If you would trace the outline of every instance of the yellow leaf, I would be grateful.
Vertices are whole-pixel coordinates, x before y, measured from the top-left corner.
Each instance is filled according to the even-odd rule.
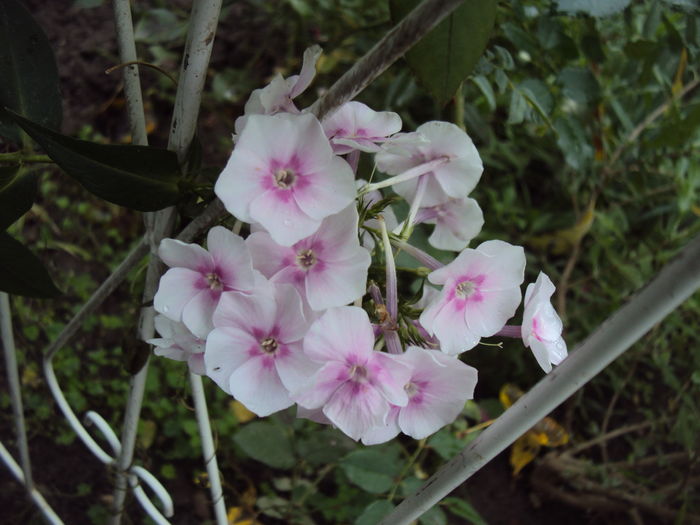
[[[511,449],[510,461],[513,471],[513,476],[517,476],[524,467],[534,460],[539,451],[540,447],[536,440],[531,437],[530,431],[516,440]]]
[[[138,440],[141,447],[145,450],[149,448],[154,442],[157,431],[157,426],[155,422],[150,420],[140,420],[139,423],[138,433],[139,435]]]
[[[519,399],[523,394],[522,390],[521,390],[515,385],[507,383],[500,388],[499,395],[499,399],[502,405],[507,409]]]
[[[584,212],[578,220],[572,227],[555,231],[555,232],[532,237],[526,243],[536,250],[549,252],[556,255],[564,255],[570,253],[575,245],[577,245],[589,231],[592,225],[594,219],[595,205],[595,200],[591,199]]]
[[[22,385],[32,387],[36,387],[41,384],[41,380],[36,370],[33,367],[29,366],[24,369],[22,374],[21,381]]]
[[[553,419],[549,417],[546,417],[540,421],[529,431],[537,442],[541,445],[551,447],[556,447],[566,444],[569,440],[568,434],[562,426]]]
[[[245,423],[255,418],[256,415],[247,409],[243,404],[238,401],[233,401],[229,402],[229,408],[236,418],[240,423]]]
[[[691,209],[693,213],[697,215],[698,216],[700,216],[700,206],[694,205],[692,205]]]
[[[687,65],[688,55],[687,49],[684,47],[682,50],[676,72],[674,76],[674,81],[672,85],[672,95],[677,96],[683,89],[683,83],[682,79]]]

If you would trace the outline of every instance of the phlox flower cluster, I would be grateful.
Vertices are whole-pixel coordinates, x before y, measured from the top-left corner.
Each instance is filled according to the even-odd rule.
[[[187,362],[192,373],[205,375],[260,417],[297,405],[298,416],[334,426],[352,438],[369,445],[387,441],[402,433],[420,440],[455,420],[475,391],[478,372],[459,356],[490,336],[520,336],[546,373],[567,356],[560,320],[549,301],[555,287],[544,273],[527,287],[522,326],[507,326],[521,302],[525,268],[524,249],[501,240],[489,240],[468,248],[485,223],[478,203],[469,196],[482,175],[482,160],[468,135],[454,124],[430,121],[412,132],[401,132],[401,119],[396,113],[374,110],[359,102],[348,102],[322,120],[297,108],[293,100],[311,84],[320,50],[313,47],[305,52],[301,74],[286,79],[279,75],[267,86],[254,92],[237,122],[234,149],[215,185],[215,192],[237,223],[235,231],[219,225],[209,230],[205,247],[165,238],[158,253],[167,266],[154,299],[159,338],[150,340],[157,355]],[[392,243],[431,268],[422,300],[408,308],[400,308]],[[445,266],[409,243],[413,229],[421,222],[433,226],[428,242],[435,248],[459,253]],[[377,170],[387,176],[379,180],[361,180],[356,172],[360,155],[373,156]],[[390,205],[392,195],[407,200],[409,211],[400,223]],[[385,293],[368,277],[372,263],[373,281],[385,284]]]

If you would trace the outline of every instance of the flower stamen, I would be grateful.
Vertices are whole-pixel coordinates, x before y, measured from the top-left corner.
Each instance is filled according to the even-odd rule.
[[[272,354],[276,352],[279,346],[277,340],[271,337],[268,337],[261,341],[260,345],[263,351],[268,354]]]
[[[295,182],[297,178],[296,173],[292,169],[286,168],[284,169],[279,169],[274,173],[274,177],[275,183],[279,188],[283,189],[287,189],[291,187]]]
[[[314,252],[310,249],[300,251],[297,255],[296,260],[298,266],[307,271],[317,263],[317,258]]]
[[[218,274],[213,272],[206,274],[206,278],[208,285],[211,290],[223,290],[223,284]]]

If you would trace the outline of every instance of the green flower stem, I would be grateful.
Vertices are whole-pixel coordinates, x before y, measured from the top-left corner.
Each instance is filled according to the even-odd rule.
[[[6,153],[0,153],[0,163],[51,163],[55,162],[47,155],[27,153],[21,151],[16,152]]]
[[[433,506],[539,421],[596,375],[696,291],[700,286],[700,235],[683,249],[678,256],[665,266],[657,276],[628,302],[605,321],[555,369],[524,395],[469,445],[445,465],[422,486],[381,521],[380,525],[404,525],[412,522]]]

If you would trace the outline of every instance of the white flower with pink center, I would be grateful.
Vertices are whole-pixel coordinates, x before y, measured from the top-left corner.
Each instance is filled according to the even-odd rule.
[[[222,293],[231,290],[245,292],[253,291],[255,280],[263,278],[255,276],[250,256],[244,240],[222,226],[216,226],[209,231],[207,239],[207,250],[196,244],[189,244],[173,239],[162,239],[158,253],[161,259],[171,268],[161,277],[158,289],[154,298],[154,309],[175,322],[182,322],[197,337],[205,339],[213,327],[212,316]]]
[[[280,246],[268,233],[260,231],[251,234],[246,240],[255,268],[268,278],[275,282],[294,284],[313,310],[321,310],[332,307],[345,305],[363,296],[366,290],[367,274],[371,261],[370,253],[359,244],[357,235],[358,215],[353,205],[339,213],[326,218],[316,233],[290,246]]]
[[[525,295],[523,320],[521,331],[524,344],[531,349],[538,363],[545,372],[549,373],[552,369],[552,365],[558,365],[567,355],[567,346],[562,336],[563,324],[550,302],[551,297],[555,291],[555,287],[547,275],[540,271],[535,283],[528,284]]]
[[[412,369],[410,380],[403,386],[409,400],[405,407],[393,407],[385,424],[375,427],[362,436],[363,443],[370,445],[384,442],[396,436],[400,431],[416,439],[423,439],[455,420],[462,410],[466,401],[473,398],[478,375],[477,370],[463,363],[457,358],[436,350],[429,350],[413,346],[395,358]]]
[[[229,212],[244,222],[258,222],[278,244],[289,246],[314,233],[319,227],[323,219],[342,210],[355,200],[354,174],[346,161],[334,154],[318,120],[311,114],[295,115],[281,113],[274,116],[254,115],[250,117],[227,164],[216,183],[215,191]]]
[[[417,194],[421,194],[421,206],[434,206],[443,203],[451,198],[462,198],[472,191],[481,177],[483,166],[479,155],[470,137],[456,125],[446,122],[432,121],[422,125],[413,133],[401,134],[386,142],[382,150],[376,156],[377,167],[382,171],[391,175],[406,174],[407,180],[393,184],[394,190],[408,201],[413,202]],[[419,192],[419,185],[424,186]]]
[[[302,68],[299,75],[294,75],[285,79],[278,73],[268,85],[263,88],[257,89],[252,92],[244,108],[244,115],[238,118],[235,123],[235,133],[240,135],[250,115],[257,114],[273,115],[280,112],[299,113],[299,109],[293,104],[293,99],[307,89],[316,74],[315,65],[322,51],[317,44],[304,51]]]
[[[204,358],[207,373],[223,390],[232,395],[258,416],[265,416],[288,407],[294,404],[288,393],[302,387],[318,368],[303,352],[302,340],[309,326],[303,314],[301,300],[293,286],[278,283],[266,291],[249,295],[232,292],[224,294],[214,316],[215,329],[208,336]]]
[[[292,397],[300,406],[311,410],[321,408],[325,416],[336,426],[351,438],[357,440],[371,428],[383,424],[391,405],[405,406],[408,401],[408,397],[403,387],[409,380],[410,368],[388,354],[372,350],[375,341],[373,330],[367,313],[359,307],[348,306],[330,309],[312,324],[304,340],[304,353],[321,367],[307,382],[307,386],[293,393]]]
[[[430,335],[436,335],[444,352],[453,355],[472,348],[477,345],[481,337],[491,336],[498,332],[514,314],[521,300],[520,286],[524,279],[525,257],[523,248],[498,240],[491,240],[481,244],[475,249],[464,249],[453,262],[429,274],[428,279],[433,284],[444,285],[440,295],[421,314],[420,323]]]
[[[322,124],[326,135],[329,139],[336,154],[346,154],[356,150],[372,153],[378,152],[381,148],[376,144],[384,141],[388,137],[400,131],[402,124],[400,116],[396,113],[387,111],[377,112],[360,102],[352,101],[344,104],[334,112],[322,120]]]
[[[483,213],[477,202],[471,198],[466,197],[461,199],[450,199],[443,204],[419,209],[415,219],[416,223],[421,223],[435,224],[435,228],[428,241],[433,247],[443,250],[460,251],[465,248],[472,239],[480,232],[484,222]]]
[[[200,375],[205,375],[204,358],[205,341],[197,337],[189,331],[184,324],[174,321],[162,315],[157,315],[154,321],[156,330],[161,337],[147,340],[147,343],[154,345],[154,354],[158,356],[164,357],[178,361],[186,361],[191,372]]]

